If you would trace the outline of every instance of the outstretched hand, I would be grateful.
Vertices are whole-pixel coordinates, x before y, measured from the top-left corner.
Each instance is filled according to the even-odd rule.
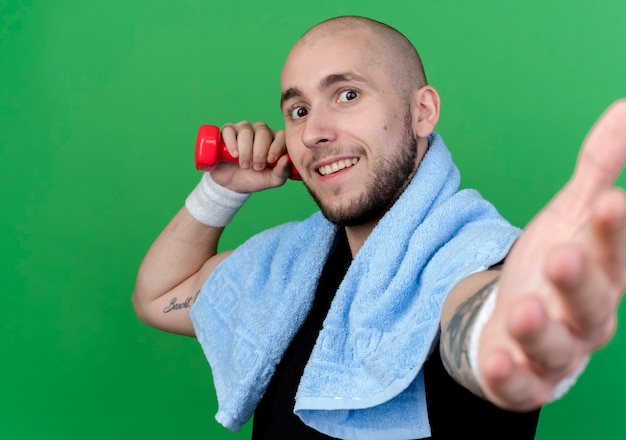
[[[613,186],[626,160],[626,99],[613,104],[596,123],[583,144],[573,176],[562,189],[526,228],[506,259],[500,278],[495,309],[482,334],[479,347],[479,367],[483,391],[491,401],[501,406],[520,410],[535,408],[549,399],[557,383],[576,369],[586,356],[609,341],[615,331],[618,302],[626,288],[626,194]]]

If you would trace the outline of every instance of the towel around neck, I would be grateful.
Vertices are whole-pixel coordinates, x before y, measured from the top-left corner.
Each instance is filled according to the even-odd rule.
[[[379,222],[354,259],[336,294],[300,383],[294,410],[306,424],[328,435],[341,438],[367,439],[422,438],[430,435],[421,369],[438,334],[441,309],[448,292],[464,277],[487,268],[503,259],[520,232],[501,217],[493,206],[473,190],[459,190],[459,172],[440,136],[432,134],[428,151],[411,183],[394,205]],[[265,231],[249,239],[218,266],[203,287],[191,313],[196,335],[211,366],[219,405],[217,420],[231,430],[238,430],[251,416],[285,350],[309,311],[320,274],[337,229],[318,212],[302,222],[289,223]]]

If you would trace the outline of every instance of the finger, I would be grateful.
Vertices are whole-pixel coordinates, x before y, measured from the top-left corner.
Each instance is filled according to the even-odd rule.
[[[612,186],[620,173],[626,160],[626,98],[616,102],[607,109],[594,125],[584,142],[577,163],[573,181],[582,200],[590,200],[595,194]]]
[[[606,272],[610,280],[614,284],[615,300],[626,287],[626,195],[622,189],[614,189],[603,194],[595,205],[592,218],[591,238],[593,242],[594,256]]]
[[[274,133],[274,138],[270,146],[267,159],[268,163],[273,163],[277,161],[281,156],[285,154],[286,150],[286,144],[284,130],[279,130]]]
[[[237,146],[237,129],[233,124],[227,123],[222,126],[221,131],[221,137],[229,152],[233,157],[238,157],[239,154]]]
[[[287,155],[284,155],[277,160],[275,167],[271,171],[271,186],[277,187],[285,183],[289,176],[291,172],[291,164],[288,159]]]
[[[535,371],[541,376],[545,377],[562,375],[570,369],[576,354],[575,341],[565,326],[550,319],[540,299],[535,297],[526,297],[518,302],[512,310],[508,323],[510,334],[518,344]]]
[[[263,122],[253,124],[254,136],[252,154],[253,168],[256,170],[260,170],[264,169],[268,161],[268,151],[273,140],[273,135],[268,126]]]
[[[538,407],[549,397],[550,389],[537,376],[534,372],[519,361],[514,360],[510,353],[502,349],[495,349],[486,355],[481,370],[481,375],[484,389],[488,390],[487,394],[490,400],[502,407],[518,410],[530,410]]]
[[[586,340],[590,340],[605,327],[614,309],[611,305],[609,289],[606,278],[599,269],[590,262],[588,256],[584,254],[578,245],[568,244],[559,246],[547,255],[546,264],[546,276],[553,285],[558,295],[553,306],[554,319],[564,323],[577,336]]]
[[[245,120],[236,125],[237,134],[236,137],[236,144],[238,152],[239,166],[243,169],[248,169],[252,167],[253,156],[254,130],[251,124]]]

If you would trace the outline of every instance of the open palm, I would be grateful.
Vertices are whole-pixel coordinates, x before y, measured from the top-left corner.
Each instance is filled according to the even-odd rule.
[[[484,390],[490,399],[501,406],[520,409],[536,407],[549,400],[556,384],[575,370],[593,350],[607,343],[614,332],[617,306],[626,286],[626,197],[623,191],[613,187],[626,159],[626,99],[612,105],[598,121],[583,144],[573,176],[563,188],[525,229],[508,256],[501,273],[495,310],[482,335],[479,350],[479,364]]]

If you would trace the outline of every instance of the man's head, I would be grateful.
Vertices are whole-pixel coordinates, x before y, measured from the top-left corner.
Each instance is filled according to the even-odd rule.
[[[374,224],[399,196],[414,173],[427,148],[427,138],[438,121],[439,101],[436,91],[427,85],[420,58],[411,43],[400,33],[384,24],[360,17],[340,17],[323,22],[307,31],[294,46],[286,61],[281,78],[282,95],[281,106],[284,115],[287,144],[291,157],[303,178],[305,185],[329,220],[347,227]]]

